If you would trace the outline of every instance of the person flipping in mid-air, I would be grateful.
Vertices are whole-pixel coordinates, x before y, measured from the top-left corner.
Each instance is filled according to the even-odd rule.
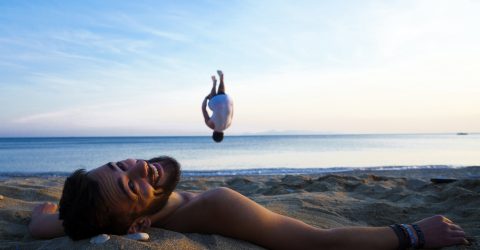
[[[233,102],[231,98],[225,93],[224,76],[222,70],[217,70],[220,80],[220,84],[216,92],[216,85],[217,81],[215,77],[216,76],[212,76],[213,86],[210,93],[205,98],[202,104],[202,112],[204,117],[205,123],[208,127],[214,130],[212,136],[213,140],[216,142],[222,142],[224,133],[222,132],[227,129],[231,124],[233,116]],[[208,102],[209,107],[212,112],[212,116],[210,118],[206,108]]]

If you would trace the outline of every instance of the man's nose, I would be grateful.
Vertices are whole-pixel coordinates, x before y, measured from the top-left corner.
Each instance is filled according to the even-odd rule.
[[[131,169],[129,169],[130,174],[137,177],[144,178],[148,175],[148,166],[145,160],[138,160],[135,164]]]

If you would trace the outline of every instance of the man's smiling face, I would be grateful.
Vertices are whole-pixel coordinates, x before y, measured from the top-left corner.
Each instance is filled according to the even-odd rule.
[[[105,205],[111,209],[115,214],[129,216],[138,216],[154,214],[164,207],[171,193],[175,188],[179,180],[180,174],[180,166],[174,159],[167,157],[158,157],[147,161],[141,160],[129,159],[117,162],[112,162],[90,171],[87,175],[99,184],[100,192],[106,203]]]

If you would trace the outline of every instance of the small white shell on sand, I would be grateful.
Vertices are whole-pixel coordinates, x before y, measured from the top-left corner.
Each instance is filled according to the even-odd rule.
[[[101,234],[91,238],[90,243],[95,244],[102,244],[109,240],[110,238],[110,236],[106,234]]]
[[[131,234],[125,235],[126,238],[139,241],[145,241],[149,240],[149,235],[146,233],[133,233],[135,234]]]

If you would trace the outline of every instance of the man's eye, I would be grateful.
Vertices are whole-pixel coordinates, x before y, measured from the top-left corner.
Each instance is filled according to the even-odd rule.
[[[134,181],[129,180],[128,183],[128,185],[130,189],[134,194],[135,192],[135,186],[133,182]]]
[[[126,171],[126,166],[122,163],[124,162],[117,162],[117,166],[123,171]]]

